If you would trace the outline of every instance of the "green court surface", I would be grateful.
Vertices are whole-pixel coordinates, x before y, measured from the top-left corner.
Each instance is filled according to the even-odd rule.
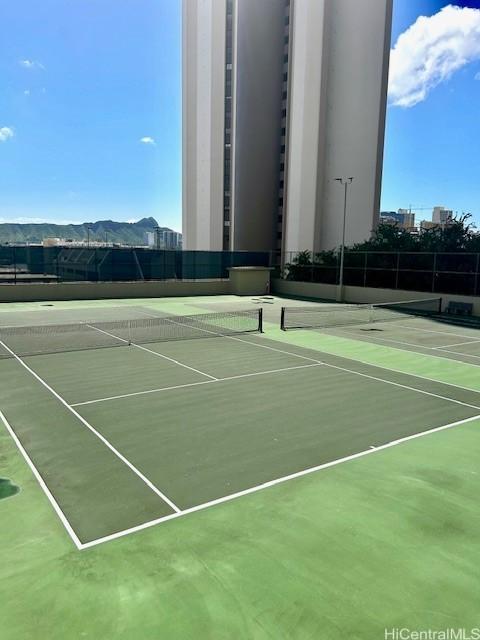
[[[378,324],[379,332],[364,338],[362,328],[281,331],[278,327],[279,307],[286,302],[273,297],[265,314],[265,333],[130,343],[110,326],[109,335],[119,346],[34,355],[3,352],[0,369],[2,432],[0,436],[0,475],[21,489],[0,502],[2,528],[0,609],[4,638],[337,638],[384,638],[384,627],[436,628],[477,626],[478,551],[480,470],[479,464],[480,370],[473,362],[479,339],[476,331],[417,318]],[[55,304],[47,309],[34,305],[0,307],[0,328],[27,324],[98,323],[258,307],[258,301],[227,296],[216,299],[153,300]],[[450,348],[457,354],[461,356],[437,357],[437,351]]]

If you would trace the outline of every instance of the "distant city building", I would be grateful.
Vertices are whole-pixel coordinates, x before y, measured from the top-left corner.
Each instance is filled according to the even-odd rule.
[[[146,232],[146,245],[151,248],[154,248],[156,244],[156,236],[155,232]]]
[[[453,217],[453,211],[449,210],[442,206],[434,206],[432,214],[432,222],[443,225],[445,225],[452,221]]]
[[[182,249],[182,234],[169,229],[164,229],[160,228],[153,232],[146,232],[146,243],[148,247],[169,250],[175,250]]]
[[[272,250],[276,252],[331,249],[341,244],[344,189],[333,178],[355,176],[348,194],[347,244],[367,239],[378,222],[391,29],[392,0],[183,0],[183,226],[186,250]]]
[[[424,220],[420,222],[420,231],[423,231],[435,228],[440,226],[442,226],[437,223],[431,221]]]
[[[384,211],[380,213],[380,220],[382,223],[393,224],[397,225],[401,228],[408,230],[413,230],[415,227],[415,213],[407,209],[398,209],[398,212],[392,211]]]
[[[60,246],[66,243],[67,242],[63,239],[54,237],[47,237],[43,239],[43,246],[46,247]]]
[[[444,228],[452,223],[454,215],[452,210],[447,209],[442,206],[434,206],[432,213],[432,220],[430,221],[425,220],[420,222],[420,231],[424,231],[429,229],[438,228],[436,227]]]

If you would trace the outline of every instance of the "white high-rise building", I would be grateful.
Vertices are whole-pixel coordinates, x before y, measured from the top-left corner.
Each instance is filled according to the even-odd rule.
[[[453,215],[453,210],[449,210],[442,206],[434,206],[432,213],[432,222],[435,223],[445,225],[452,221]]]
[[[295,251],[334,248],[341,243],[344,191],[334,178],[340,176],[355,177],[349,191],[346,239],[348,243],[366,239],[376,225],[379,209],[391,26],[392,0],[183,0],[183,221],[184,249],[211,249]]]

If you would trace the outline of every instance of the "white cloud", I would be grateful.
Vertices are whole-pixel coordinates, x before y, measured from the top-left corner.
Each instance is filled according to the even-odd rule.
[[[23,67],[27,69],[45,69],[44,65],[40,62],[28,59],[21,59],[23,60],[19,60],[19,64]]]
[[[12,128],[8,127],[0,127],[0,142],[5,142],[9,139],[14,137],[14,132]]]
[[[30,90],[26,89],[28,90],[24,90],[24,92],[23,92],[25,96],[29,96],[30,94]]]
[[[140,139],[140,142],[144,144],[150,145],[154,145],[156,144],[154,139],[153,138],[149,136],[145,136]]]
[[[138,219],[127,219],[126,222],[132,224],[137,223],[138,221]]]
[[[0,223],[30,224],[42,224],[49,223],[63,225],[78,224],[82,224],[82,221],[77,220],[77,221],[69,219],[58,219],[50,216],[42,217],[35,217],[15,216],[14,215],[7,217],[0,217]]]
[[[391,52],[390,58],[389,91],[390,103],[396,106],[410,107],[425,100],[432,89],[450,78],[452,74],[469,63],[480,59],[480,9],[464,8],[449,5],[430,17],[420,16],[415,23],[399,36]]]
[[[474,79],[480,81],[480,71],[476,73],[474,77]]]

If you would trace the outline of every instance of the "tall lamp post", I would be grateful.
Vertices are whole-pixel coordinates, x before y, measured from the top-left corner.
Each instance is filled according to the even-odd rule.
[[[353,181],[354,177],[339,177],[333,179],[338,182],[344,186],[344,201],[343,218],[342,235],[341,252],[340,263],[339,284],[339,288],[337,296],[337,301],[343,301],[343,292],[344,270],[345,237],[346,225],[347,199],[347,193],[348,187]]]

